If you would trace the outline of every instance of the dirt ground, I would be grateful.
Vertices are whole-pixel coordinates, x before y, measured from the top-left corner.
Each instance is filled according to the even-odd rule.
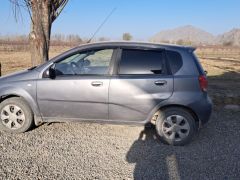
[[[138,179],[150,179],[177,180],[181,179],[188,180],[200,180],[204,179],[219,180],[239,180],[240,176],[240,163],[239,159],[240,155],[240,133],[239,129],[240,125],[240,112],[228,111],[221,108],[214,110],[212,117],[208,124],[201,130],[189,145],[182,147],[174,147],[166,145],[156,140],[156,135],[154,129],[145,129],[141,127],[113,125],[106,125],[82,123],[59,123],[45,124],[26,133],[13,135],[0,132],[0,179]]]

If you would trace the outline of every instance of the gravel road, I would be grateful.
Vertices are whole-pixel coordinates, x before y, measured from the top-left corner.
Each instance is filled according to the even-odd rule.
[[[145,129],[141,127],[113,125],[105,125],[81,123],[61,123],[45,124],[24,134],[13,135],[0,132],[0,178],[3,179],[64,179],[166,179],[232,179],[240,179],[240,112],[228,111],[221,109],[215,109],[210,122],[200,132],[189,145],[182,147],[173,147],[163,144],[155,139],[155,132],[151,129]]]

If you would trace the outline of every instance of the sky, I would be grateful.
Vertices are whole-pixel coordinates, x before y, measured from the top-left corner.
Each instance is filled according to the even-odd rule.
[[[117,8],[112,15],[95,37],[109,37],[113,39],[121,38],[123,33],[127,32],[131,33],[134,39],[141,40],[147,39],[154,35],[158,32],[162,30],[170,29],[186,25],[192,25],[205,30],[215,35],[221,34],[234,28],[240,28],[240,0],[69,0],[68,4],[55,22],[53,23],[52,34],[77,34],[81,37],[86,38],[90,37],[111,11],[113,8]],[[14,17],[11,4],[10,4],[9,0],[1,0],[0,9],[0,35],[11,35],[28,34],[30,27],[30,19],[28,14],[26,11],[22,10],[17,22]]]

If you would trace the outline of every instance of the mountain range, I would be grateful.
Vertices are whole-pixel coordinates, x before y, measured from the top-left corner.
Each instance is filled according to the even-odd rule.
[[[240,46],[240,29],[235,28],[228,32],[216,36],[208,32],[196,27],[190,25],[184,26],[173,29],[161,31],[149,39],[153,42],[158,42],[175,43],[180,44],[207,45],[223,45]]]

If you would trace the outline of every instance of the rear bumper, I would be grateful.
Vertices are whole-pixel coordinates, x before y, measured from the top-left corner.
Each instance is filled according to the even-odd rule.
[[[199,121],[200,119],[200,124],[201,126],[207,123],[210,119],[212,111],[212,101],[208,95],[206,94],[205,98],[200,98],[202,99],[198,101],[191,105],[192,108],[198,117]]]

